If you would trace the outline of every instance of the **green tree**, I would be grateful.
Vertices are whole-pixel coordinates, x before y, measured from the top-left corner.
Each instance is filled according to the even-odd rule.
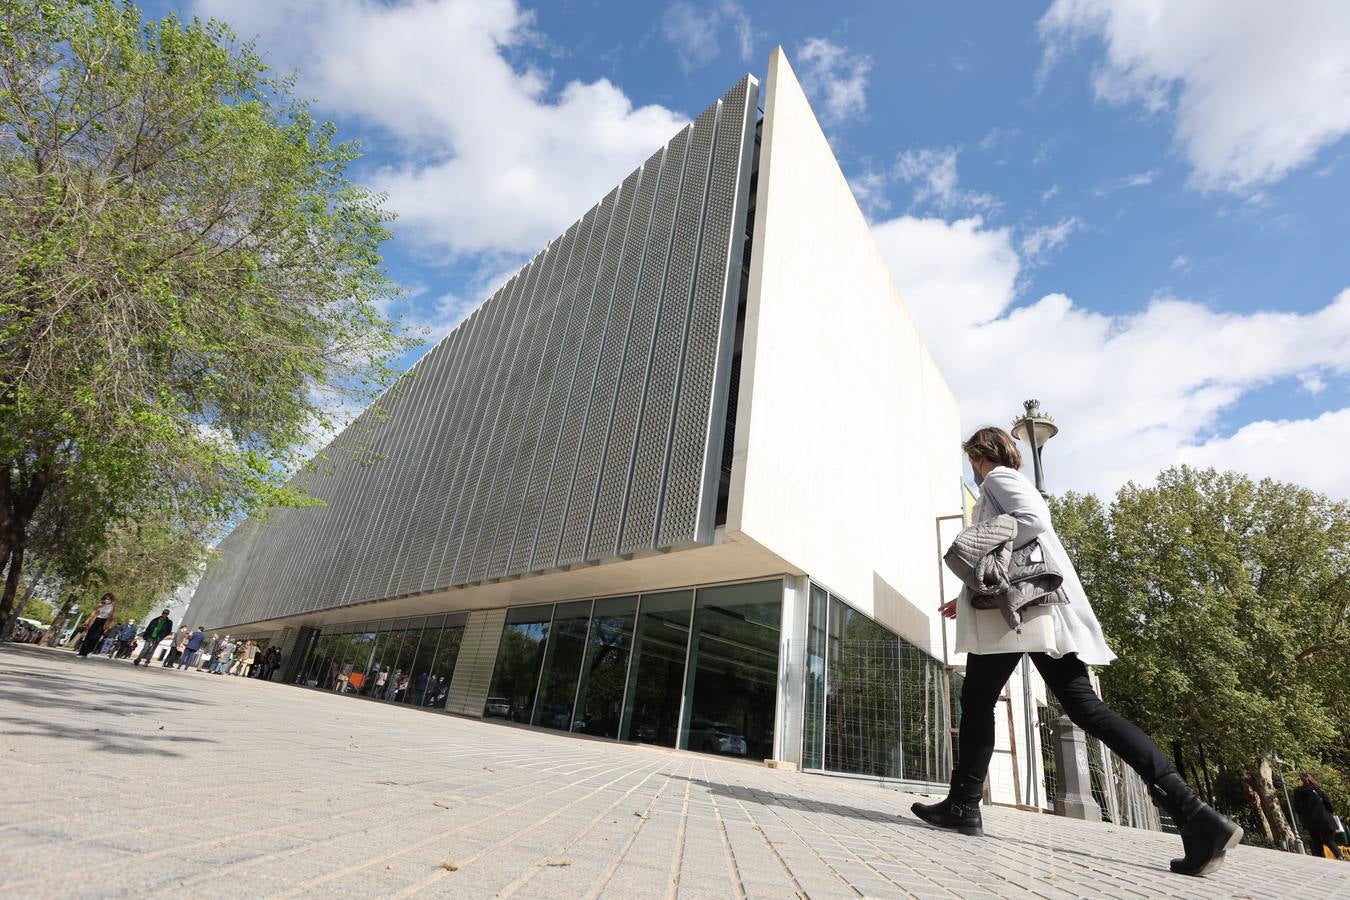
[[[217,21],[143,20],[134,4],[117,0],[12,0],[0,9],[0,463],[0,567],[7,566],[0,621],[9,613],[28,550],[54,556],[69,580],[129,534],[126,524],[171,502],[178,523],[221,522],[256,508],[305,502],[287,479],[305,445],[331,426],[326,409],[371,400],[392,377],[391,360],[408,346],[378,310],[397,291],[383,271],[379,246],[389,235],[382,199],[347,179],[358,148],[336,140],[333,125],[316,121],[283,81],[271,76],[258,54]]]
[[[1107,510],[1094,498],[1070,494],[1053,502],[1056,525],[1076,563],[1107,636],[1121,658],[1099,673],[1111,702],[1165,745],[1179,750],[1192,777],[1209,778],[1209,793],[1224,795],[1213,783],[1237,785],[1249,808],[1245,817],[1269,841],[1283,842],[1292,838],[1271,768],[1272,752],[1301,767],[1333,769],[1337,747],[1344,749],[1350,703],[1350,505],[1294,485],[1266,480],[1257,483],[1242,475],[1183,467],[1164,470],[1152,486],[1125,485]]]

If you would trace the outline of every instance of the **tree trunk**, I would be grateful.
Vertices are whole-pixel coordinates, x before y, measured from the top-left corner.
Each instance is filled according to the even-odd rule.
[[[1262,807],[1260,796],[1245,777],[1241,782],[1248,799],[1254,821],[1261,831],[1261,836],[1267,844],[1273,845],[1275,841],[1273,832],[1269,821],[1266,817]]]
[[[29,580],[22,597],[18,601],[14,610],[8,617],[0,618],[0,642],[9,640],[12,632],[38,585],[43,579],[45,575],[45,567],[40,565],[36,575]]]
[[[0,597],[0,624],[7,622],[13,609],[22,570],[24,547],[16,542],[15,547],[10,556],[8,573],[4,583],[3,593]]]
[[[1261,809],[1272,830],[1273,841],[1276,845],[1286,849],[1292,848],[1295,844],[1295,835],[1285,815],[1273,782],[1273,774],[1268,758],[1263,757],[1250,773],[1248,781],[1259,800]]]

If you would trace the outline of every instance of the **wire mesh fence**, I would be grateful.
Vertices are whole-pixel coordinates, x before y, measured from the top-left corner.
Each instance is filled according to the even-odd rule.
[[[1161,831],[1162,825],[1158,811],[1149,798],[1148,786],[1141,777],[1098,739],[1088,736],[1086,742],[1092,794],[1100,808],[1102,820],[1115,825]],[[1057,769],[1052,724],[1056,712],[1053,708],[1041,706],[1037,724],[1040,745],[1046,808],[1053,810],[1063,796]]]

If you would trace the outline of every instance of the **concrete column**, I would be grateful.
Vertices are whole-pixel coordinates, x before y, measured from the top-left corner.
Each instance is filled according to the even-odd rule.
[[[1085,735],[1065,715],[1053,720],[1051,728],[1060,796],[1055,798],[1055,810],[1057,815],[1090,821],[1101,821],[1101,810],[1091,793],[1091,776]]]
[[[801,766],[801,753],[806,646],[810,588],[807,576],[787,576],[784,580],[784,593],[781,622],[779,671],[775,720],[774,754],[770,764],[789,768]]]

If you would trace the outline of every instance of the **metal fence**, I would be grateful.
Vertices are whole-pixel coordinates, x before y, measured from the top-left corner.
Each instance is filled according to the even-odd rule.
[[[1161,831],[1162,825],[1158,810],[1150,801],[1147,783],[1099,740],[1088,736],[1086,740],[1092,793],[1101,810],[1102,821],[1115,825]],[[1057,711],[1050,707],[1039,707],[1038,728],[1044,777],[1045,805],[1052,810],[1062,795],[1058,779],[1051,725]]]

